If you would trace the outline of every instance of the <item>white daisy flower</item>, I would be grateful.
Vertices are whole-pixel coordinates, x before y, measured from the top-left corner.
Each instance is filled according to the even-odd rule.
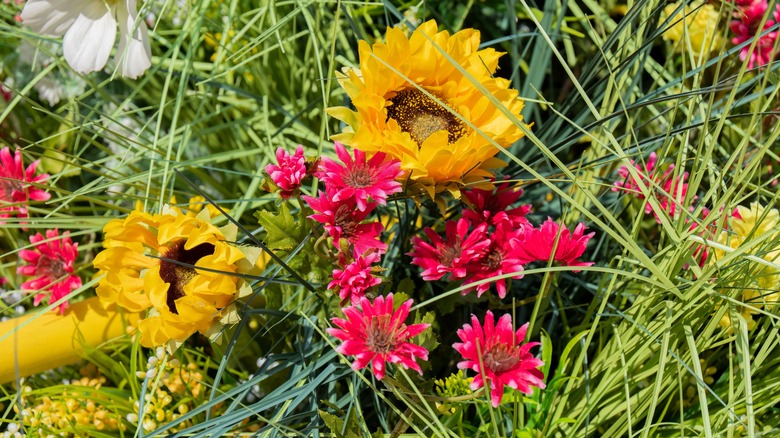
[[[115,57],[119,74],[125,77],[136,78],[151,66],[151,51],[148,35],[148,30],[144,20],[135,20],[138,14],[136,0],[28,0],[21,14],[22,21],[40,34],[58,37],[63,36],[63,53],[68,64],[79,73],[87,73],[103,69],[107,62],[117,34],[117,23],[119,27],[119,44]]]

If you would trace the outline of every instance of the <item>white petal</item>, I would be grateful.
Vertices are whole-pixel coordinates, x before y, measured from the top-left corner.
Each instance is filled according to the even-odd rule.
[[[63,41],[63,50],[65,58],[72,68],[78,72],[85,73],[101,70],[105,66],[116,37],[116,22],[110,10],[101,2],[93,2],[83,10],[71,27],[65,34]]]
[[[118,5],[117,10],[117,17],[120,35],[119,36],[120,42],[115,56],[120,75],[134,79],[144,73],[151,65],[151,50],[148,35],[148,29],[145,22],[139,19],[136,26],[137,13],[136,0],[127,0],[124,5]]]
[[[28,0],[21,14],[22,21],[34,31],[41,34],[53,36],[62,36],[77,18],[82,10],[88,7],[89,3],[95,3],[95,0]]]

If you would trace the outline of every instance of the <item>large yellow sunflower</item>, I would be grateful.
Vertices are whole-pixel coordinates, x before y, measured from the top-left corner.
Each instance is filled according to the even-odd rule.
[[[424,189],[433,199],[436,194],[446,190],[458,198],[460,186],[490,180],[495,170],[506,164],[495,157],[499,150],[489,141],[494,141],[505,148],[523,136],[523,132],[502,112],[501,107],[518,118],[524,102],[518,98],[518,91],[509,88],[510,80],[492,77],[501,54],[490,47],[479,51],[480,35],[476,30],[466,29],[451,35],[445,31],[439,31],[435,20],[420,25],[408,38],[399,28],[388,28],[385,43],[370,45],[364,41],[359,41],[359,69],[346,70],[338,80],[351,99],[355,111],[342,107],[329,108],[328,113],[350,125],[345,131],[332,139],[370,153],[380,151],[400,160],[411,190]]]
[[[140,323],[141,344],[147,347],[167,345],[173,350],[196,330],[210,337],[217,334],[223,323],[235,322],[237,317],[233,303],[239,297],[251,292],[251,288],[236,274],[253,270],[259,252],[230,244],[236,239],[236,227],[231,224],[219,229],[211,223],[208,209],[200,210],[192,202],[187,213],[178,208],[165,206],[162,213],[153,215],[143,211],[140,205],[127,218],[111,220],[104,228],[104,250],[97,255],[93,263],[102,277],[96,289],[98,296],[106,303],[113,303],[135,312],[150,309]]]

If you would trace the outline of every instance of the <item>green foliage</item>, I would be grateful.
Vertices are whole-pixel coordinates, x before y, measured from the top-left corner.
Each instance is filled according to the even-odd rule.
[[[359,428],[355,414],[355,410],[350,410],[349,415],[345,422],[343,418],[320,410],[319,414],[322,419],[330,431],[336,436],[348,438],[358,438],[362,436],[360,428]]]
[[[302,211],[297,219],[293,217],[287,203],[281,203],[278,214],[274,214],[267,210],[259,210],[255,212],[255,216],[266,232],[266,236],[263,241],[270,250],[280,250],[288,252],[298,245],[307,235],[306,223],[303,217]]]

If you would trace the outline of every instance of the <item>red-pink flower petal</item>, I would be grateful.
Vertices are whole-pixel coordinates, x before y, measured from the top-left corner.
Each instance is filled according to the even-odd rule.
[[[380,152],[373,155],[367,162],[365,152],[358,150],[354,151],[354,160],[340,142],[334,142],[338,158],[345,164],[340,164],[326,157],[321,158],[319,170],[316,176],[326,185],[328,193],[332,194],[332,200],[336,202],[354,198],[357,207],[361,212],[368,208],[368,198],[373,199],[377,204],[385,205],[387,196],[394,193],[401,191],[401,184],[395,180],[402,176],[403,172],[400,168],[401,163],[397,160],[386,160],[385,154]]]
[[[367,290],[381,283],[382,279],[374,277],[371,271],[371,265],[378,262],[380,258],[380,254],[376,252],[372,252],[365,255],[355,254],[354,261],[344,266],[343,269],[337,269],[333,271],[333,280],[328,284],[327,289],[335,289],[342,300],[350,299],[352,305],[358,305]]]
[[[533,347],[539,345],[538,341],[524,344],[528,322],[515,332],[512,328],[511,315],[505,314],[495,325],[493,313],[487,310],[483,326],[476,316],[472,314],[472,325],[466,324],[457,333],[462,342],[454,343],[453,348],[461,354],[464,360],[457,364],[459,369],[469,369],[476,372],[471,388],[475,390],[484,386],[483,376],[488,379],[490,386],[491,402],[494,407],[498,407],[504,392],[504,386],[507,385],[526,394],[531,394],[534,387],[545,389],[544,375],[538,368],[544,365],[542,361],[532,356],[529,351]]]
[[[505,274],[516,273],[511,279],[522,279],[523,262],[518,258],[514,249],[513,243],[523,235],[524,228],[515,228],[511,222],[505,221],[498,224],[494,232],[485,238],[489,241],[489,247],[479,261],[468,266],[469,275],[468,283],[476,282]],[[503,299],[506,295],[506,279],[501,278],[491,282],[487,282],[462,291],[464,295],[476,289],[478,297],[490,288],[491,284],[495,284],[498,295]]]
[[[360,299],[360,310],[356,307],[349,307],[342,309],[346,319],[332,318],[332,323],[339,328],[328,328],[328,333],[344,342],[336,349],[342,354],[355,357],[352,368],[356,370],[362,369],[371,364],[372,370],[376,377],[381,380],[386,374],[386,362],[398,364],[406,369],[412,369],[422,374],[417,360],[428,360],[428,352],[425,348],[407,341],[428,328],[430,324],[415,324],[407,326],[404,322],[410,311],[412,300],[405,301],[398,309],[394,311],[393,294],[389,294],[386,298],[378,296],[373,303],[364,297]]]
[[[339,202],[334,202],[330,193],[320,192],[318,198],[303,196],[304,201],[316,212],[308,217],[323,224],[325,229],[333,239],[335,247],[339,248],[339,240],[343,238],[353,245],[356,252],[362,254],[373,249],[381,253],[386,251],[387,245],[379,240],[380,235],[383,230],[382,224],[378,222],[362,223],[378,204],[371,202],[367,203],[366,209],[362,210],[357,209],[353,198]]]
[[[36,175],[36,168],[40,161],[34,161],[25,170],[21,152],[18,148],[12,157],[9,146],[0,150],[0,219],[9,218],[13,216],[20,218],[28,218],[28,201],[46,201],[52,196],[43,190],[34,186],[45,183],[50,175],[46,174]],[[22,221],[21,225],[26,225],[26,221]],[[0,220],[0,225],[6,224]]]
[[[778,31],[764,32],[780,21],[780,5],[776,5],[772,15],[767,17],[763,28],[759,28],[760,24],[768,10],[768,0],[756,0],[751,2],[741,2],[738,10],[734,12],[734,17],[729,26],[734,35],[732,43],[736,45],[744,44],[740,51],[740,60],[748,60],[748,68],[752,68],[757,64],[762,67],[771,61],[774,49],[775,42],[778,36]],[[759,38],[752,52],[749,49],[754,38]]]
[[[491,243],[486,237],[487,223],[482,223],[469,232],[471,224],[467,218],[461,218],[457,221],[448,221],[445,226],[446,240],[427,227],[424,231],[431,243],[429,243],[416,236],[412,238],[413,250],[408,255],[412,257],[412,264],[423,267],[422,276],[425,281],[438,280],[449,273],[451,279],[461,279],[467,276],[469,265],[479,261]]]
[[[529,212],[532,206],[526,205],[510,209],[509,208],[523,193],[522,189],[516,188],[511,188],[509,183],[503,183],[496,187],[495,190],[472,189],[463,191],[462,193],[470,208],[463,211],[463,217],[471,220],[474,224],[478,224],[487,221],[493,225],[497,225],[504,222],[509,222],[516,227],[523,227],[529,224],[525,217]]]
[[[17,268],[18,275],[37,277],[21,284],[21,289],[37,293],[34,300],[34,305],[38,306],[45,298],[51,304],[70,294],[74,290],[82,286],[81,278],[73,274],[75,260],[78,255],[78,244],[72,241],[67,231],[60,238],[58,230],[46,230],[46,239],[39,233],[30,237],[30,241],[34,246],[34,250],[21,250],[22,257],[28,264]],[[63,314],[69,303],[65,301],[59,305],[57,310]]]
[[[569,266],[591,266],[593,262],[582,262],[577,260],[585,251],[588,242],[596,233],[583,234],[586,228],[584,224],[579,223],[572,234],[566,227],[561,226],[549,218],[538,228],[529,228],[524,231],[519,239],[513,239],[512,243],[516,258],[522,263],[526,264],[535,261],[547,262],[551,258],[553,249],[556,249],[552,260]]]
[[[632,159],[631,164],[635,166],[639,174],[639,179],[658,201],[662,211],[673,217],[677,211],[677,206],[681,204],[686,196],[688,188],[686,181],[689,173],[685,172],[678,176],[674,173],[675,164],[670,164],[662,174],[658,173],[656,152],[651,153],[645,166],[638,165]],[[622,179],[613,183],[612,191],[625,191],[632,194],[640,199],[645,199],[645,194],[641,191],[638,181],[631,176],[626,166],[621,166],[618,173]],[[646,214],[654,213],[657,221],[661,222],[658,214],[649,202],[645,208]]]
[[[277,164],[269,164],[265,168],[271,179],[280,189],[280,195],[285,199],[291,197],[300,187],[307,173],[306,162],[303,147],[298,145],[294,155],[291,155],[282,148],[278,148],[276,152]]]

